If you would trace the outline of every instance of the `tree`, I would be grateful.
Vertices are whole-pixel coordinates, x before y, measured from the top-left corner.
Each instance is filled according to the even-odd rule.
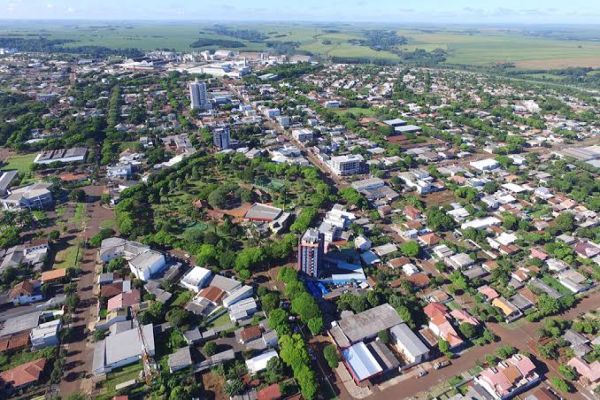
[[[415,241],[408,241],[406,242],[405,242],[400,245],[400,249],[403,254],[408,257],[416,257],[419,255],[420,249],[419,244]]]
[[[227,382],[224,389],[226,393],[229,397],[232,397],[236,395],[241,393],[244,390],[245,386],[241,379],[242,378],[237,377],[236,378],[230,379]]]
[[[86,198],[86,194],[84,190],[82,189],[73,189],[69,194],[69,198],[71,201],[80,202],[84,202]]]
[[[308,320],[307,325],[312,335],[316,335],[320,333],[322,330],[324,325],[322,317],[315,317]]]
[[[278,308],[280,303],[280,298],[278,293],[276,292],[269,292],[262,296],[261,297],[261,302],[262,308],[267,314],[274,310]]]
[[[566,381],[558,377],[552,377],[550,380],[551,384],[558,390],[564,393],[572,392],[573,388],[571,384],[570,384]]]
[[[103,240],[108,238],[114,235],[115,232],[110,228],[103,228],[95,235],[91,238],[89,242],[91,246],[96,247],[100,247],[101,244]]]
[[[578,377],[578,373],[573,367],[566,365],[563,364],[559,366],[559,371],[562,376],[566,379],[570,381],[575,381]]]
[[[383,330],[378,333],[378,337],[381,342],[385,344],[388,344],[390,341],[390,336],[388,331],[387,330]]]
[[[7,248],[15,245],[19,243],[20,229],[14,225],[8,226],[6,225],[0,228],[0,248]]]
[[[463,291],[467,289],[469,287],[467,279],[459,270],[452,272],[449,276],[449,278],[452,283],[452,284],[456,290],[460,290]]]
[[[438,342],[438,347],[441,353],[446,354],[449,352],[450,348],[449,344],[446,340],[442,339],[439,339]]]
[[[558,313],[561,309],[560,303],[555,299],[551,297],[544,293],[539,296],[537,303],[538,311],[541,316],[548,316],[553,315]]]
[[[167,312],[166,316],[166,320],[173,326],[178,328],[186,325],[189,319],[189,312],[182,308],[173,308]]]
[[[434,231],[448,231],[453,229],[456,225],[454,221],[443,209],[439,208],[432,208],[427,210],[426,217],[427,215],[427,225]]]
[[[275,330],[279,335],[283,334],[287,331],[289,331],[288,321],[288,317],[289,317],[288,313],[285,309],[281,308],[277,308],[270,312],[268,316],[268,324],[270,328]]]
[[[283,363],[279,357],[273,357],[267,362],[267,366],[265,372],[265,377],[266,381],[270,384],[278,382],[283,378],[284,374],[284,367]]]
[[[203,351],[207,356],[211,356],[217,353],[217,344],[214,342],[207,342],[203,347]]]
[[[569,212],[563,212],[556,217],[554,221],[554,227],[559,231],[564,233],[568,232],[572,232],[575,228],[575,219],[573,214]]]
[[[468,339],[472,339],[475,338],[477,334],[477,330],[475,326],[471,324],[467,323],[462,323],[459,325],[459,329],[461,333],[464,337]]]
[[[339,363],[339,355],[335,346],[335,345],[330,344],[325,347],[323,353],[324,357],[328,364],[331,369],[336,369]]]
[[[315,398],[318,391],[318,386],[315,374],[312,370],[308,365],[304,364],[297,368],[294,372],[294,376],[298,382],[304,399],[308,400],[312,400]]]

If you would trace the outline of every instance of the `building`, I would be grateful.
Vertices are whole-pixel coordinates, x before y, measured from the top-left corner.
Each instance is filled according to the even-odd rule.
[[[16,367],[5,371],[0,374],[0,388],[3,388],[2,392],[7,392],[22,389],[38,382],[46,366],[46,359],[40,359],[22,364]]]
[[[189,290],[197,293],[206,285],[212,276],[212,272],[206,268],[195,266],[188,273],[184,275],[180,282],[183,287]]]
[[[189,87],[190,93],[190,99],[191,109],[193,110],[197,109],[205,111],[211,109],[211,104],[209,100],[207,91],[207,87],[205,82],[196,80],[195,82],[190,83]]]
[[[329,161],[329,165],[333,172],[337,175],[344,176],[358,174],[362,173],[364,169],[364,158],[359,154],[351,154],[349,155],[345,155],[332,157]]]
[[[312,228],[306,231],[300,242],[298,252],[298,270],[309,276],[314,277],[318,277],[320,272],[320,267],[323,263],[324,249],[324,235],[316,229]]]
[[[117,332],[116,326],[120,324],[111,326],[111,333],[107,338],[96,343],[95,345],[92,371],[96,375],[107,373],[114,369],[134,363],[138,362],[142,356],[143,342],[149,355],[153,356],[155,352],[154,332],[154,328],[152,324],[145,325],[141,328],[144,339],[142,343],[137,327],[133,327],[130,320],[123,323],[130,328]]]
[[[116,237],[103,239],[99,252],[99,257],[102,262],[108,262],[116,258],[122,257],[127,260],[130,260],[142,253],[150,250],[150,247],[141,243],[127,240]]]
[[[43,209],[48,207],[53,204],[53,197],[50,189],[52,185],[49,183],[44,183],[40,182],[10,191],[8,196],[0,200],[5,210],[32,209]]]
[[[185,347],[181,348],[176,351],[168,356],[168,363],[170,374],[186,368],[192,365],[192,359],[189,345]]]
[[[268,361],[273,358],[278,357],[278,353],[274,350],[271,350],[250,359],[246,360],[246,364],[248,371],[251,375],[255,374],[267,368]]]
[[[24,305],[43,300],[43,296],[40,290],[40,281],[31,281],[27,280],[21,282],[17,284],[11,289],[9,294],[9,298],[14,305]]]
[[[213,145],[221,150],[225,150],[229,149],[231,145],[230,130],[229,126],[225,126],[223,127],[217,128],[213,130]]]
[[[143,281],[148,281],[151,276],[163,270],[166,265],[166,261],[164,255],[161,253],[153,250],[149,250],[142,253],[129,261],[129,267],[134,276]]]
[[[408,365],[418,364],[425,361],[429,358],[430,350],[406,324],[402,323],[395,326],[390,329],[390,335],[394,346],[404,357]]]
[[[314,138],[314,134],[312,130],[310,129],[304,128],[302,129],[293,129],[292,131],[292,135],[297,141],[302,142],[311,142]]]
[[[0,177],[0,196],[5,196],[8,192],[9,187],[17,176],[19,171],[13,170],[9,171],[7,171],[2,173]]]
[[[59,334],[61,327],[61,323],[59,319],[40,324],[38,327],[32,329],[30,335],[30,340],[32,348],[39,349],[50,346],[55,346],[59,344]]]
[[[353,344],[376,337],[379,332],[389,329],[404,322],[393,307],[386,303],[357,314],[353,314],[345,317],[334,323],[329,333],[339,347],[344,348],[349,347]]]
[[[366,380],[382,373],[383,369],[376,359],[363,342],[359,342],[341,351],[344,363],[351,374],[355,382],[358,384]]]
[[[38,154],[34,160],[34,164],[38,164],[43,165],[51,164],[56,162],[65,163],[69,163],[84,162],[88,152],[87,148],[83,147],[77,147],[69,149],[47,150]]]
[[[536,372],[536,368],[532,361],[524,355],[520,354],[515,354],[509,359],[499,362],[497,366],[485,368],[474,380],[478,384],[484,388],[495,400],[504,400],[512,397],[519,393],[525,391],[535,385],[540,381],[540,377]]]

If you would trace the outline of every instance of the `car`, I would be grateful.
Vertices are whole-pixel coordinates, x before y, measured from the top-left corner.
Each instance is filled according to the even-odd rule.
[[[429,373],[426,370],[422,369],[420,369],[417,375],[418,378],[420,378],[425,376]]]
[[[444,361],[437,362],[433,364],[433,368],[436,369],[436,370],[447,366],[451,364],[450,363],[448,360],[442,360]]]

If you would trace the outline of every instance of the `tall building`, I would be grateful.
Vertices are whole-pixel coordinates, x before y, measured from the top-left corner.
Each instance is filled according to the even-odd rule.
[[[195,82],[190,83],[189,88],[190,92],[191,109],[210,110],[211,106],[208,96],[206,84],[205,82],[196,80]]]
[[[301,240],[299,245],[298,264],[299,270],[308,275],[314,277],[319,277],[319,269],[323,262],[324,250],[324,236],[320,233],[318,229],[312,228],[306,231]]]
[[[214,129],[213,134],[213,145],[222,150],[230,149],[230,129],[228,125],[223,127]]]

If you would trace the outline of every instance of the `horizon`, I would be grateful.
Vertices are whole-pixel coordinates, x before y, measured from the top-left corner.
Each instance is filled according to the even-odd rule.
[[[193,3],[181,0],[172,0],[166,3],[160,0],[133,0],[127,1],[107,0],[102,3],[90,0],[0,0],[0,21],[86,21],[197,22],[235,22],[288,23],[292,22],[329,23],[368,23],[485,25],[489,24],[512,25],[578,25],[583,26],[600,25],[600,4],[592,4],[584,0],[574,0],[566,4],[558,0],[482,0],[474,7],[469,0],[456,0],[449,3],[437,0],[405,0],[400,4],[394,0],[355,0],[351,1],[333,0],[307,0],[302,4],[285,4],[272,0],[256,0],[252,3],[235,0],[225,4],[215,0],[205,0]]]

